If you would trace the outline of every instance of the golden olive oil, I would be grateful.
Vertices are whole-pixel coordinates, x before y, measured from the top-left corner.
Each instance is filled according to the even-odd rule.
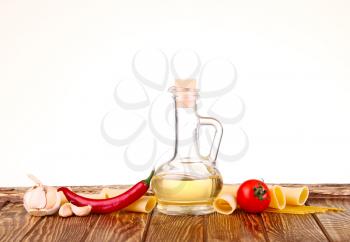
[[[212,207],[213,200],[218,194],[221,190],[222,186],[222,179],[220,176],[216,175],[200,179],[195,179],[182,176],[184,175],[178,176],[170,175],[158,176],[160,175],[153,177],[152,182],[152,188],[157,195],[158,203],[158,208],[161,210],[166,210],[165,213],[172,213],[172,212],[168,210],[177,209],[173,213],[181,213],[180,209],[185,213],[190,213],[187,211],[192,209],[197,210],[202,206],[206,209]]]

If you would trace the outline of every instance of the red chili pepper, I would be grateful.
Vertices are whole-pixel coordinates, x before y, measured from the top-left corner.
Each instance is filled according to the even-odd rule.
[[[84,197],[77,194],[70,190],[66,187],[62,187],[58,188],[58,191],[62,191],[66,197],[68,201],[77,206],[85,206],[89,205],[92,207],[91,212],[96,213],[108,213],[117,211],[131,204],[137,200],[145,194],[150,186],[150,182],[154,173],[154,169],[148,178],[139,182],[132,187],[128,190],[121,194],[117,196],[112,198],[102,199],[93,199]]]

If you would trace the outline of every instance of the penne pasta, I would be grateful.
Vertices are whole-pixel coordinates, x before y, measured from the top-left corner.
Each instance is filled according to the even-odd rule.
[[[236,199],[237,190],[239,186],[240,185],[224,185],[221,191],[218,196],[214,199],[213,206],[215,211],[219,213],[227,215],[233,213],[237,206]]]
[[[273,186],[269,186],[269,191],[271,199],[269,206],[270,208],[283,209],[286,207],[286,197],[284,191],[282,187],[277,185],[271,185]]]
[[[284,193],[286,197],[286,203],[289,205],[296,205],[301,206],[299,205],[304,205],[307,200],[309,195],[309,191],[308,187],[304,186],[302,187],[284,187],[282,188]]]

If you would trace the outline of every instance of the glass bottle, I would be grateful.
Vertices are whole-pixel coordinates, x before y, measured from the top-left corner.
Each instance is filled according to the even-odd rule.
[[[173,95],[175,103],[175,129],[176,133],[174,154],[172,159],[158,167],[152,180],[151,186],[158,200],[158,210],[164,214],[175,215],[191,214],[196,215],[208,214],[214,212],[212,204],[214,199],[221,190],[223,184],[221,175],[216,166],[216,160],[222,136],[223,131],[221,123],[213,118],[199,116],[197,112],[197,106],[196,102],[199,95],[199,90],[197,89],[178,87],[171,87],[169,90]],[[214,127],[216,131],[212,143],[210,151],[208,155],[200,155],[198,136],[201,125],[209,125]]]

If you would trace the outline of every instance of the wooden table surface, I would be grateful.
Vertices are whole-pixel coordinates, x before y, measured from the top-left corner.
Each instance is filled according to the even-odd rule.
[[[255,214],[248,214],[238,210],[231,215],[222,215],[215,213],[203,216],[169,216],[161,214],[155,209],[151,214],[145,214],[126,212],[121,212],[104,215],[97,215],[93,214],[86,217],[76,217],[62,218],[56,215],[45,217],[33,217],[27,214],[23,207],[22,202],[23,193],[27,188],[0,188],[0,241],[139,241],[265,241],[350,241],[350,185],[309,185],[311,193],[308,201],[309,205],[331,206],[345,208],[346,212],[332,212],[323,214],[301,215],[273,214],[269,213]],[[83,192],[99,192],[102,187],[73,187],[73,190]],[[108,186],[112,188],[121,186]]]

